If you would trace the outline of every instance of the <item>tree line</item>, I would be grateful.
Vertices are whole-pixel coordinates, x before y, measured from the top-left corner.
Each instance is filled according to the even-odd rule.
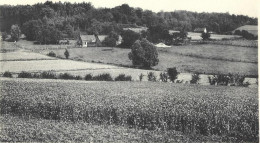
[[[64,21],[75,29],[79,29],[86,32],[91,33],[97,32],[100,34],[108,34],[113,26],[118,25],[122,27],[127,27],[144,26],[148,27],[157,25],[162,24],[166,27],[173,30],[181,30],[184,26],[188,31],[192,31],[198,27],[206,27],[209,31],[213,31],[217,33],[225,33],[233,30],[240,26],[247,24],[252,25],[257,25],[257,18],[252,18],[247,16],[241,15],[237,15],[226,13],[201,13],[185,11],[163,12],[163,11],[156,13],[149,10],[144,10],[140,8],[133,8],[126,4],[112,8],[95,8],[89,3],[84,2],[80,3],[60,2],[55,2],[47,1],[44,3],[38,3],[34,5],[26,5],[10,6],[6,5],[0,6],[0,14],[3,19],[1,26],[1,31],[10,30],[11,24],[17,24],[22,27],[26,22],[34,20],[43,20],[43,18],[48,18],[55,22],[61,23]]]

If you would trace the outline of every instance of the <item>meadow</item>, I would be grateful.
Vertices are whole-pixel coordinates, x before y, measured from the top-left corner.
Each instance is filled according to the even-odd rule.
[[[192,136],[191,141],[197,141],[198,137],[204,141],[217,141],[234,142],[241,141],[258,142],[258,96],[257,89],[252,89],[240,87],[208,86],[163,83],[147,82],[143,83],[137,82],[82,82],[73,81],[73,84],[59,80],[51,80],[1,79],[1,115],[7,114],[14,117],[39,120],[36,124],[40,122],[45,124],[45,119],[51,125],[53,121],[64,122],[72,122],[77,125],[82,122],[101,126],[106,125],[114,125],[131,129],[144,130],[152,131],[155,135],[161,136],[154,131],[162,131],[165,135],[174,131],[179,132],[187,136]],[[22,141],[31,141],[35,135],[29,135],[29,132],[23,132],[23,136],[30,136]],[[12,134],[4,131],[2,138],[9,138]],[[15,130],[16,126],[9,126],[9,131]],[[3,122],[7,122],[5,118]]]
[[[175,67],[181,72],[187,73],[194,72],[210,74],[219,74],[238,73],[252,76],[256,76],[258,74],[257,67],[258,64],[257,59],[257,49],[253,48],[240,47],[232,46],[224,46],[212,44],[203,44],[199,45],[195,45],[179,46],[174,46],[170,48],[158,48],[159,56],[159,64],[152,68],[163,71],[170,67]],[[131,67],[132,64],[128,57],[128,53],[130,52],[130,49],[113,48],[103,47],[92,47],[88,48],[75,48],[69,49],[70,55],[70,59],[83,61],[88,62],[97,62],[121,66],[127,66]],[[64,57],[64,49],[63,49],[53,51],[60,57]],[[48,54],[49,50],[45,50],[40,52],[44,54]]]

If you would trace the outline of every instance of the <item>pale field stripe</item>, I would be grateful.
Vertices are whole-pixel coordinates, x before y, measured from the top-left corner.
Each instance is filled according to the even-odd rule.
[[[51,57],[37,53],[25,52],[19,51],[15,51],[17,52],[10,52],[4,53],[0,53],[1,60],[3,61],[7,60],[5,61],[12,60],[25,60],[40,59],[56,59],[56,58]]]
[[[59,60],[48,60],[22,61],[0,61],[1,68],[0,72],[2,72],[2,73],[6,71],[13,72],[17,72],[26,71],[30,72],[45,71],[52,71],[50,70],[57,71],[78,70],[81,69],[102,69],[119,68],[123,68],[121,67],[120,67],[109,65],[94,63],[81,62],[77,61],[67,60],[63,60],[57,59]]]

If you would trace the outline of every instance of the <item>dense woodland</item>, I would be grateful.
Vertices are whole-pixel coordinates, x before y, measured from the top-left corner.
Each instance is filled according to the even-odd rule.
[[[49,37],[43,36],[39,37],[39,35],[48,35],[53,34],[49,39],[62,38],[76,38],[79,32],[82,32],[90,34],[109,34],[111,31],[119,33],[121,28],[128,27],[133,27],[144,26],[149,28],[158,26],[159,25],[167,29],[178,30],[192,31],[196,28],[201,27],[206,27],[210,31],[223,34],[223,33],[227,33],[235,29],[240,26],[247,24],[252,25],[257,25],[257,18],[253,18],[241,15],[231,15],[228,13],[201,13],[185,11],[163,12],[156,13],[148,10],[144,10],[140,8],[136,8],[130,7],[126,4],[112,8],[95,8],[89,3],[71,3],[67,2],[63,3],[62,2],[54,3],[50,1],[46,1],[45,3],[40,3],[33,5],[22,5],[14,6],[4,5],[0,6],[0,15],[1,31],[10,32],[10,29],[13,24],[18,24],[22,31],[26,36],[28,40],[39,40],[43,41],[48,39],[43,39]]]

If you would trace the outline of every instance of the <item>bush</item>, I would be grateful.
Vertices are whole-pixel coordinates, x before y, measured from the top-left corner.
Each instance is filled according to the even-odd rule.
[[[128,55],[130,60],[132,60],[133,65],[139,65],[147,69],[152,68],[150,67],[155,66],[157,65],[159,61],[158,57],[158,53],[156,47],[151,43],[147,40],[145,39],[140,40],[142,41],[138,40],[132,45],[131,51]]]
[[[68,50],[66,49],[64,53],[64,54],[67,60],[69,58],[69,54],[70,55]]]
[[[198,84],[198,83],[200,79],[200,75],[198,73],[194,73],[192,76],[192,78],[190,82],[192,84]]]
[[[209,40],[211,35],[209,34],[211,33],[206,32],[208,33],[203,32],[201,35],[202,39],[205,40]]]
[[[116,39],[110,37],[106,37],[102,43],[103,46],[110,47],[115,47],[116,45]]]
[[[9,35],[5,32],[2,32],[1,34],[3,42],[4,41],[5,41],[8,36]]]
[[[47,71],[43,72],[39,75],[40,78],[45,79],[57,79],[57,77],[55,73],[51,72],[45,72]]]
[[[147,76],[148,76],[148,81],[152,81],[155,82],[156,81],[156,77],[154,73],[153,72],[149,72]]]
[[[244,82],[245,78],[245,77],[246,76],[237,74],[233,74],[223,75],[220,74],[216,75],[211,76],[213,77],[208,77],[210,85],[221,85],[228,86],[226,85],[235,86],[242,86],[246,87],[250,85],[248,82]]]
[[[93,77],[93,80],[100,81],[113,81],[113,80],[110,74],[108,73],[104,73],[106,74],[100,74],[96,76]]]
[[[62,73],[59,75],[59,79],[76,79],[74,76],[68,73]]]
[[[172,81],[174,83],[175,80],[177,79],[179,72],[176,71],[178,70],[174,67],[175,68],[169,68],[168,67],[167,72],[169,76],[170,81]]]
[[[18,78],[33,78],[33,74],[28,72],[22,71],[22,72],[18,74]]]
[[[93,79],[93,76],[91,74],[87,74],[84,79],[88,81]]]
[[[142,81],[144,76],[142,73],[139,75],[139,80]]]
[[[80,76],[75,76],[75,80],[81,80],[84,79]]]
[[[56,57],[56,54],[52,51],[48,53],[47,56],[54,57]]]
[[[20,38],[21,32],[20,27],[16,24],[14,25],[11,26],[11,30],[10,34],[11,32],[11,37],[12,41],[18,41]]]
[[[160,73],[160,80],[163,82],[167,82],[168,80],[168,74],[166,73]]]
[[[126,76],[125,74],[122,74],[118,75],[115,79],[115,81],[132,81],[132,77],[130,76]]]
[[[5,73],[4,71],[3,77],[7,77],[12,78],[13,77],[11,72],[7,71]]]

